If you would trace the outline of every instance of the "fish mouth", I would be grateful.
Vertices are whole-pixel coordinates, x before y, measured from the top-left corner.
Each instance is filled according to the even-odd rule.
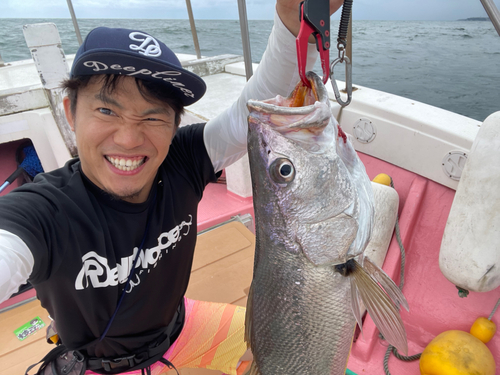
[[[286,98],[279,95],[274,98],[262,101],[252,100],[248,101],[247,106],[250,112],[250,122],[259,123],[266,123],[272,126],[273,129],[283,134],[288,134],[294,132],[304,131],[317,136],[321,134],[324,129],[330,122],[331,114],[329,100],[327,91],[320,78],[313,72],[308,72],[306,75],[311,83],[311,88],[305,86],[301,80],[290,95]]]

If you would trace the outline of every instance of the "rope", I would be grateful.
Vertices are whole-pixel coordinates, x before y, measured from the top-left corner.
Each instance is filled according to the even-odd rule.
[[[388,364],[388,362],[391,352],[400,360],[408,362],[414,361],[420,359],[422,353],[417,354],[412,356],[404,356],[400,354],[394,346],[390,345],[389,346],[384,357],[384,370],[386,375],[391,375],[389,371]]]
[[[489,320],[491,320],[498,307],[500,304],[500,299],[499,299],[496,304],[488,319]]]
[[[391,352],[400,360],[409,362],[414,361],[420,359],[421,353],[411,356],[404,356],[400,354],[394,346],[389,345],[384,357],[384,362],[383,362],[385,374],[387,375],[391,375],[389,371],[388,364],[389,359]],[[400,248],[401,255],[400,282],[399,287],[401,291],[404,285],[405,267],[405,251],[400,234],[399,222],[398,217],[396,217],[395,230],[396,237],[398,244]],[[391,179],[390,186],[395,189],[394,184],[392,178]]]
[[[401,256],[400,277],[400,282],[399,286],[400,290],[402,290],[404,286],[405,268],[405,249],[403,245],[400,233],[399,222],[398,216],[396,216],[395,228],[395,232],[397,241],[400,248]],[[394,184],[392,178],[391,179],[390,186],[394,189],[395,189]]]

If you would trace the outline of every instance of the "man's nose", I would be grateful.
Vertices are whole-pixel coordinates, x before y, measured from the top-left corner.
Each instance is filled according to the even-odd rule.
[[[142,131],[142,126],[137,122],[128,120],[130,121],[124,121],[114,135],[114,143],[126,149],[132,149],[139,146],[143,144],[144,140],[144,135]]]

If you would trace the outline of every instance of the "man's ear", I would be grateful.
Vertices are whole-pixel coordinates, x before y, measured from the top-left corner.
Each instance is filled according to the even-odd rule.
[[[71,109],[71,102],[70,100],[67,96],[63,98],[63,102],[65,113],[66,118],[68,123],[73,131],[74,132],[75,131],[74,124],[74,118]]]

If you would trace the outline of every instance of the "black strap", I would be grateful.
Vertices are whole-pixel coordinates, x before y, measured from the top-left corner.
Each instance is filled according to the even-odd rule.
[[[160,343],[152,347],[146,348],[142,351],[138,350],[138,353],[118,358],[87,358],[87,369],[91,370],[98,373],[107,374],[116,374],[127,371],[131,371],[146,368],[158,361],[160,361],[168,366],[175,369],[174,365],[167,360],[168,364],[163,361],[163,356],[169,348],[171,344],[176,340],[184,324],[185,308],[183,299],[176,313],[171,321],[165,330],[165,337]]]
[[[117,374],[130,371],[147,368],[156,362],[160,361],[165,364],[171,369],[177,370],[173,364],[162,357],[179,335],[184,325],[185,311],[184,300],[182,299],[177,311],[173,318],[165,330],[162,341],[142,350],[138,350],[138,353],[120,358],[87,358],[79,351],[70,351],[62,344],[51,350],[42,360],[37,363],[32,365],[26,370],[25,375],[29,375],[29,371],[41,363],[42,363],[36,375],[44,374],[45,369],[50,365],[54,375],[59,375],[55,366],[56,359],[65,353],[72,352],[73,356],[72,361],[63,368],[64,373],[67,374],[73,369],[77,362],[85,362],[81,374],[83,375],[86,370],[91,370],[97,373],[104,374]]]
[[[86,363],[84,355],[78,351],[71,351],[71,358],[70,362],[66,364],[62,367],[60,371],[61,375],[77,375],[76,371],[78,371],[78,367],[74,368],[78,363],[82,363],[78,375],[84,375],[86,371]],[[54,375],[58,374],[58,370],[56,365],[56,361],[51,361],[51,368]],[[75,369],[75,371],[72,370]]]
[[[61,355],[66,352],[67,352],[67,348],[63,345],[61,345],[54,348],[44,356],[44,358],[38,362],[28,367],[25,373],[25,375],[29,375],[29,371],[33,368],[37,366],[38,364],[43,363],[42,364],[36,374],[43,374],[43,371],[47,366]]]
[[[169,369],[173,369],[175,370],[177,375],[179,375],[179,373],[178,371],[173,364],[169,361],[162,357],[159,361],[166,365]]]

